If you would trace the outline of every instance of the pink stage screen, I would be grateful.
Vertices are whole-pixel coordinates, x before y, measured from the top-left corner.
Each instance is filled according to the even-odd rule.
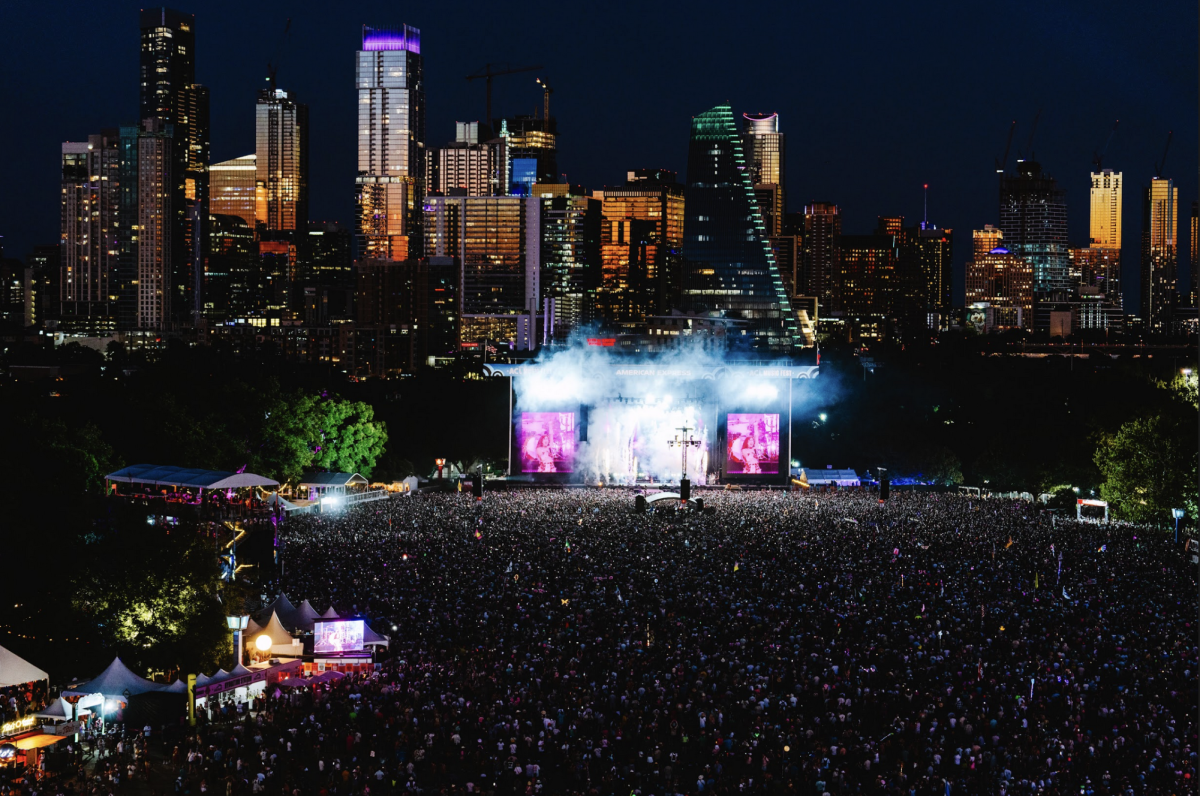
[[[333,621],[316,622],[314,626],[314,655],[340,655],[350,653],[361,653],[364,648],[364,620],[337,620]]]
[[[780,414],[727,414],[727,445],[726,474],[731,475],[779,474],[780,442]]]
[[[573,473],[576,444],[575,413],[571,412],[521,413],[518,429],[518,442],[520,457],[520,468],[522,473]]]

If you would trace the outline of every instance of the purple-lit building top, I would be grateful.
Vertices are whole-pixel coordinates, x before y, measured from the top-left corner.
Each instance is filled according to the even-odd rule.
[[[363,25],[363,51],[408,51],[416,54],[420,54],[420,32],[417,28],[405,25],[399,27],[375,28]]]

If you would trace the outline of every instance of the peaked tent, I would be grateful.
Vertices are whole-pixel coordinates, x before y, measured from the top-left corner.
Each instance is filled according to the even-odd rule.
[[[0,647],[0,687],[19,685],[30,682],[49,679],[48,673],[36,667],[5,648]]]
[[[365,645],[372,645],[389,646],[389,642],[387,638],[375,632],[364,621],[364,638],[363,640]]]
[[[67,701],[60,697],[55,700],[43,710],[35,713],[35,717],[56,720],[71,720],[75,712],[71,704],[70,705]],[[92,711],[81,707],[76,714],[80,717],[90,715]]]
[[[185,680],[178,679],[164,689],[165,692],[176,693],[187,693],[187,684]]]
[[[278,614],[285,626],[293,623],[292,619],[297,610],[289,600],[285,594],[281,593],[278,597],[269,604],[263,607],[257,614],[257,620],[261,625],[265,626],[269,618],[273,612]]]
[[[332,605],[331,605],[328,610],[321,615],[321,618],[328,619],[333,619],[335,620],[341,617],[337,614]]]
[[[118,656],[102,673],[92,680],[72,687],[76,693],[97,694],[124,701],[131,695],[163,690],[165,686],[153,682],[137,675],[127,668]]]
[[[312,632],[315,620],[322,617],[313,607],[310,602],[306,599],[297,608],[295,613],[296,623],[294,629]]]

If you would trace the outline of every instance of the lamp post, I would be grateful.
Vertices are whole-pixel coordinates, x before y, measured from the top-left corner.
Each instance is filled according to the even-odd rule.
[[[1186,513],[1185,509],[1178,508],[1174,508],[1171,510],[1175,525],[1175,542],[1178,543],[1179,529],[1179,521],[1184,517]]]
[[[241,633],[248,627],[249,619],[249,615],[226,616],[227,625],[228,629],[233,633],[234,651],[234,666],[241,664]]]

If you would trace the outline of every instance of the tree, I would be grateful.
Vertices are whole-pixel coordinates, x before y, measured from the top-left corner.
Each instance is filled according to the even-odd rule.
[[[385,423],[374,420],[374,409],[366,403],[332,399],[324,399],[316,407],[322,414],[319,441],[315,447],[313,463],[319,467],[336,471],[355,472],[370,476],[376,462],[383,453],[387,437]]]
[[[1103,435],[1095,452],[1095,462],[1102,475],[1101,496],[1114,506],[1119,516],[1136,521],[1162,522],[1167,519],[1171,508],[1185,508],[1194,519],[1197,510],[1196,485],[1197,477],[1196,444],[1197,433],[1195,417],[1173,413],[1161,413],[1126,422],[1115,435]]]
[[[945,446],[932,446],[919,457],[919,465],[920,471],[917,477],[945,486],[953,486],[963,483],[963,478],[960,460],[955,453]]]
[[[166,530],[129,519],[118,528],[83,547],[72,580],[73,605],[99,633],[102,641],[136,667],[155,669],[187,668],[211,671],[228,662],[230,655],[222,608],[216,597],[220,584],[216,553],[210,541],[192,529]]]

